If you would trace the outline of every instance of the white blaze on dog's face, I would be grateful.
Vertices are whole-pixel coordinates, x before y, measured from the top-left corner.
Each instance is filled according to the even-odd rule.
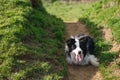
[[[76,37],[75,39],[75,43],[76,47],[74,50],[73,49],[71,53],[75,54],[74,55],[74,57],[75,61],[80,62],[81,62],[82,58],[82,50],[81,50],[79,41]]]

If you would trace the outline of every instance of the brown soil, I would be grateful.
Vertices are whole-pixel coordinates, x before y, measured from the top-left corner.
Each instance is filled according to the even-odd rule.
[[[70,36],[75,36],[77,34],[85,34],[89,35],[89,33],[85,26],[86,25],[81,24],[78,22],[67,22],[65,23],[66,27],[66,36],[67,40]]]
[[[112,36],[112,31],[108,28],[102,28],[101,30],[103,39],[107,42],[113,43],[112,44],[112,46],[110,50],[108,51],[113,52],[118,52],[116,53],[120,54],[120,44],[114,41],[113,34]],[[118,55],[119,56],[120,58],[120,55]]]
[[[102,31],[102,35],[104,40],[110,42],[114,39],[113,38],[112,34],[111,29],[107,28],[102,28],[101,31]]]
[[[112,32],[109,28],[103,28],[102,30],[101,28],[103,39],[107,42],[113,43],[112,44],[112,46],[110,50],[108,51],[112,52],[116,52],[117,53],[115,61],[111,62],[109,66],[114,65],[112,64],[116,64],[120,66],[120,43],[115,42],[113,37]],[[120,77],[120,69],[115,69],[117,70],[114,70],[111,74],[117,77]]]
[[[99,71],[98,72],[98,68],[91,65],[86,66],[82,66],[70,65],[68,63],[68,69],[69,73],[68,78],[70,80],[102,80],[102,77]],[[89,35],[89,33],[85,25],[82,24],[78,22],[67,22],[65,23],[66,27],[66,39],[68,39],[71,35],[75,36],[73,35],[80,34],[85,34]]]

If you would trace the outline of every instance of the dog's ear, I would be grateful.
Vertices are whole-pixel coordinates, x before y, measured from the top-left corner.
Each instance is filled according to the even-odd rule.
[[[66,41],[66,42],[68,46],[69,46],[75,43],[75,39],[71,38]]]
[[[74,36],[70,36],[71,39],[74,39]]]
[[[65,46],[65,50],[66,54],[68,52],[70,52],[71,48],[71,46],[75,43],[75,39],[71,38],[67,40]]]

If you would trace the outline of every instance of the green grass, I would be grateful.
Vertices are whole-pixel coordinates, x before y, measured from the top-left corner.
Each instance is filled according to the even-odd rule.
[[[118,1],[116,0],[107,0],[109,1],[105,0],[101,1],[103,0],[99,1],[90,6],[85,12],[82,16],[82,18],[87,18],[99,26],[96,27],[102,27],[100,26],[110,28],[112,30],[113,36],[115,41],[120,42],[120,36],[119,32],[120,34],[120,29],[118,28],[120,25],[120,18],[119,20],[120,14],[119,15],[120,11],[119,0]]]
[[[39,0],[39,8],[37,9],[33,9],[30,0],[1,0],[0,3],[0,51],[0,80],[54,80],[58,80],[63,77],[65,76],[66,72],[64,59],[63,54],[63,48],[64,30],[64,25],[62,20],[57,18],[54,16],[48,14],[43,7],[41,1]]]
[[[102,75],[103,79],[104,80],[119,80],[120,77],[117,76],[113,74],[116,69],[117,71],[120,67],[119,68],[119,63],[116,62],[116,57],[117,53],[115,52],[109,52],[110,48],[112,47],[112,43],[110,42],[106,42],[102,37],[102,35],[100,29],[101,27],[110,28],[112,31],[113,36],[115,41],[119,43],[120,41],[120,29],[118,28],[120,25],[120,18],[119,20],[120,14],[120,5],[119,7],[120,1],[118,0],[102,0],[92,3],[62,3],[58,1],[57,1],[53,3],[44,3],[44,6],[49,13],[55,15],[59,18],[63,19],[64,22],[69,22],[79,21],[84,24],[86,25],[89,30],[90,34],[94,37],[96,43],[96,47],[95,52],[97,56],[100,60],[100,64],[99,69]]]
[[[49,13],[53,15],[56,15],[57,17],[62,19],[63,21],[68,22],[74,21],[78,21],[79,17],[83,14],[83,12],[87,7],[88,9],[89,3],[78,3],[80,2],[76,3],[62,3],[58,1],[57,1],[53,3],[44,2],[44,6],[48,12]]]

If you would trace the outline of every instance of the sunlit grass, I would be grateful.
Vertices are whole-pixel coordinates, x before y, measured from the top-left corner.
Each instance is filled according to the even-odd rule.
[[[55,15],[59,18],[60,18],[65,22],[79,21],[78,20],[81,15],[83,15],[84,10],[89,7],[89,4],[91,3],[79,3],[81,2],[75,3],[62,3],[58,1],[57,1],[53,3],[44,3],[44,5],[46,9],[50,14]]]

